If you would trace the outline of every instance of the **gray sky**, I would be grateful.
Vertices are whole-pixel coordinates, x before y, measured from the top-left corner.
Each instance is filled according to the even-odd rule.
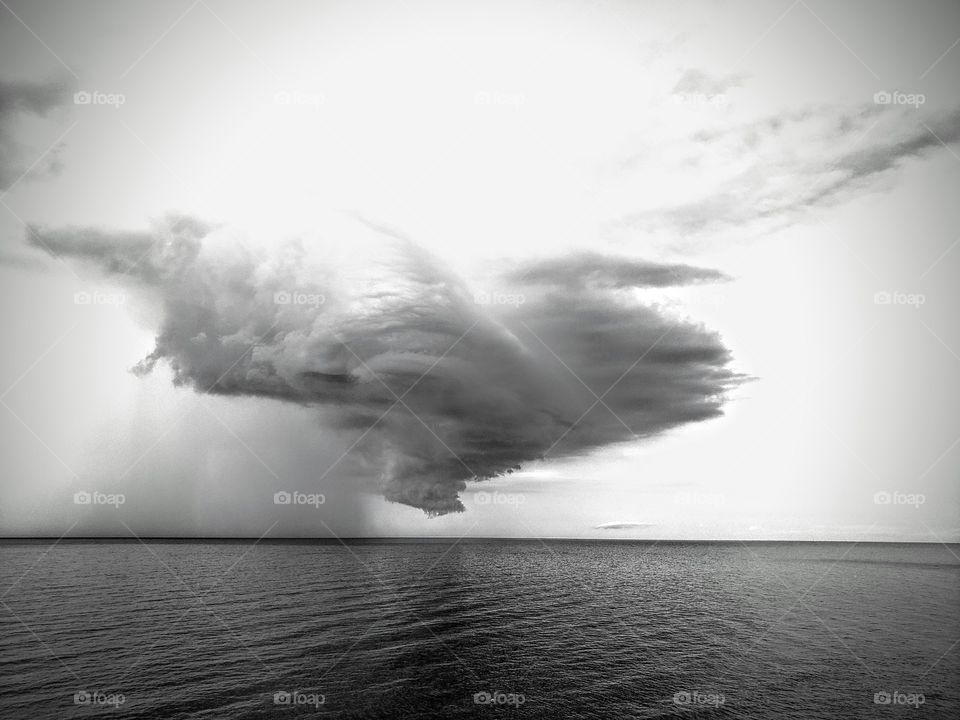
[[[957,288],[960,172],[960,8],[950,3],[655,4],[572,2],[233,5],[206,1],[180,7],[15,3],[0,8],[0,272],[3,304],[1,524],[6,534],[105,534],[486,535],[670,538],[960,539]],[[300,491],[306,504],[274,504],[277,491]],[[519,471],[479,483],[464,480],[517,466]],[[83,491],[102,493],[88,505],[73,501]],[[121,493],[123,505],[96,502]]]

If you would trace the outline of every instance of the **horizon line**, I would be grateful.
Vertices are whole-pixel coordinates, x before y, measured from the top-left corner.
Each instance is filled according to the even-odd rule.
[[[137,542],[160,541],[195,542],[245,542],[267,543],[300,542],[304,543],[322,541],[335,543],[358,542],[391,542],[402,541],[418,543],[436,543],[452,541],[457,543],[518,541],[539,542],[550,541],[573,542],[631,542],[652,544],[665,543],[701,544],[748,543],[861,544],[960,545],[960,541],[917,540],[845,539],[745,539],[729,538],[707,539],[661,538],[549,536],[353,536],[294,536],[272,537],[235,536],[106,535],[51,536],[1,535],[0,542],[19,541],[52,541],[61,543],[71,541],[118,541]]]

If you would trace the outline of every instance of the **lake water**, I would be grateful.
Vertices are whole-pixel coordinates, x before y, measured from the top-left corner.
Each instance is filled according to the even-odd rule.
[[[671,543],[550,541],[428,542],[374,541],[328,542],[60,541],[0,541],[0,718],[285,718],[320,715],[336,718],[857,718],[960,718],[960,546],[821,543]]]

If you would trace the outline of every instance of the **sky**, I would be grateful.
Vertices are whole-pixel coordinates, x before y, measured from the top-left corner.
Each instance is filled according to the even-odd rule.
[[[951,2],[634,3],[613,1],[236,3],[4,2],[0,3],[0,443],[0,529],[5,535],[392,536],[959,541],[960,537],[960,334],[955,320],[960,266],[960,7]]]

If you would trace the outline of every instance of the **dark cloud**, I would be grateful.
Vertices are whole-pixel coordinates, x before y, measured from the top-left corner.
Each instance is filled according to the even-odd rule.
[[[438,514],[464,509],[458,497],[468,481],[506,474],[537,458],[579,455],[616,442],[652,436],[675,426],[720,415],[726,389],[741,379],[729,369],[730,354],[716,334],[636,302],[623,288],[696,282],[721,277],[713,271],[584,255],[571,258],[569,273],[561,261],[546,261],[510,273],[501,283],[516,303],[479,305],[470,289],[425,252],[405,240],[362,227],[365,240],[374,235],[381,248],[360,258],[363,243],[350,236],[297,239],[256,248],[230,228],[216,229],[193,219],[168,220],[147,233],[123,233],[92,229],[31,230],[29,242],[57,255],[87,261],[159,302],[164,313],[154,350],[137,368],[147,373],[159,362],[170,363],[177,384],[220,395],[257,396],[322,408],[334,427],[357,435],[355,452],[388,499]]]
[[[28,168],[30,164],[24,157],[24,148],[14,138],[14,126],[20,116],[30,115],[43,117],[59,106],[65,105],[69,99],[69,89],[68,84],[56,81],[37,83],[8,81],[0,79],[0,190],[4,190],[11,186]],[[37,174],[56,172],[60,166],[54,151],[47,154],[46,162],[39,168],[35,168],[33,172]]]
[[[507,276],[510,281],[561,286],[569,288],[596,288],[669,287],[724,280],[729,279],[717,270],[699,268],[681,264],[664,264],[585,252],[564,257],[523,264]]]
[[[0,80],[0,117],[6,117],[16,112],[30,113],[43,116],[53,109],[65,103],[69,90],[67,84],[57,81],[41,83],[19,82]]]

